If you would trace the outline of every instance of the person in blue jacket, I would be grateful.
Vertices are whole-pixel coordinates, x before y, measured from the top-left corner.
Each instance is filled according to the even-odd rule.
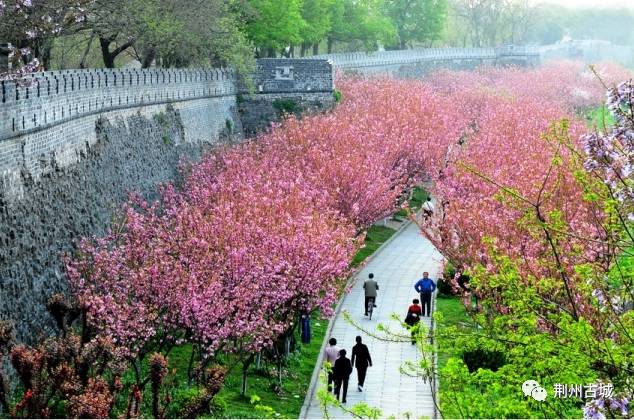
[[[432,295],[436,288],[436,285],[434,281],[428,277],[428,272],[424,272],[423,277],[416,282],[414,286],[415,290],[420,294],[420,298],[423,310],[423,315],[428,317],[431,316],[431,303]]]

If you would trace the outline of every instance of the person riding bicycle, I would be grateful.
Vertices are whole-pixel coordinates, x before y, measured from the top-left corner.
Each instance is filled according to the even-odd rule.
[[[373,306],[376,307],[377,290],[378,292],[379,288],[377,283],[374,279],[374,274],[370,273],[367,280],[364,282],[363,287],[365,291],[365,301],[364,310],[365,316],[368,316],[368,304],[371,298],[374,302]]]

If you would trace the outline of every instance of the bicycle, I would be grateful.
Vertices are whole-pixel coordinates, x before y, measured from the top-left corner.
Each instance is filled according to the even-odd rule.
[[[369,319],[370,320],[372,319],[372,315],[373,311],[375,298],[373,297],[369,297],[371,298],[368,298],[367,308],[366,308]]]

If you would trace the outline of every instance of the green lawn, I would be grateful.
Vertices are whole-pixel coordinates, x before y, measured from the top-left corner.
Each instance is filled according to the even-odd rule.
[[[369,256],[375,252],[378,248],[394,234],[397,230],[383,226],[371,226],[368,230],[365,242],[365,247],[359,250],[352,261],[352,266],[356,267]]]
[[[439,295],[436,301],[437,306],[436,310],[442,313],[442,321],[436,325],[436,330],[440,335],[437,340],[438,350],[438,365],[437,367],[439,371],[444,367],[448,359],[452,357],[461,357],[461,350],[452,345],[452,341],[442,337],[442,331],[443,327],[455,326],[459,329],[468,328],[471,324],[471,320],[467,314],[460,298],[453,296],[448,297]],[[441,380],[440,384],[441,398],[442,398],[443,383]]]
[[[260,404],[271,407],[275,413],[280,413],[275,417],[286,418],[298,418],[310,381],[326,330],[328,321],[314,315],[311,323],[312,337],[310,344],[302,344],[298,337],[298,350],[292,354],[283,369],[282,385],[280,389],[276,391],[276,368],[274,364],[267,369],[256,370],[253,366],[249,372],[246,398],[240,395],[241,373],[239,366],[232,370],[226,379],[224,389],[217,395],[216,400],[221,400],[220,404],[226,405],[226,409],[222,415],[223,418],[247,418],[262,417],[262,414],[254,410],[254,406],[250,402],[250,396],[254,394],[261,398]]]
[[[420,187],[418,186],[414,188],[412,193],[412,197],[409,201],[409,205],[412,210],[416,211],[420,209],[422,205],[427,199],[429,193]],[[405,210],[401,209],[394,214],[394,219],[399,220],[399,221],[407,217],[407,214]]]

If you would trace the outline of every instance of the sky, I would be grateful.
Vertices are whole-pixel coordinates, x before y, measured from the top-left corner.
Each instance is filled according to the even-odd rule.
[[[629,8],[634,9],[634,0],[536,0],[535,3],[551,3],[573,8],[580,7],[586,8],[599,7],[603,8],[610,7],[621,8],[625,7]]]

